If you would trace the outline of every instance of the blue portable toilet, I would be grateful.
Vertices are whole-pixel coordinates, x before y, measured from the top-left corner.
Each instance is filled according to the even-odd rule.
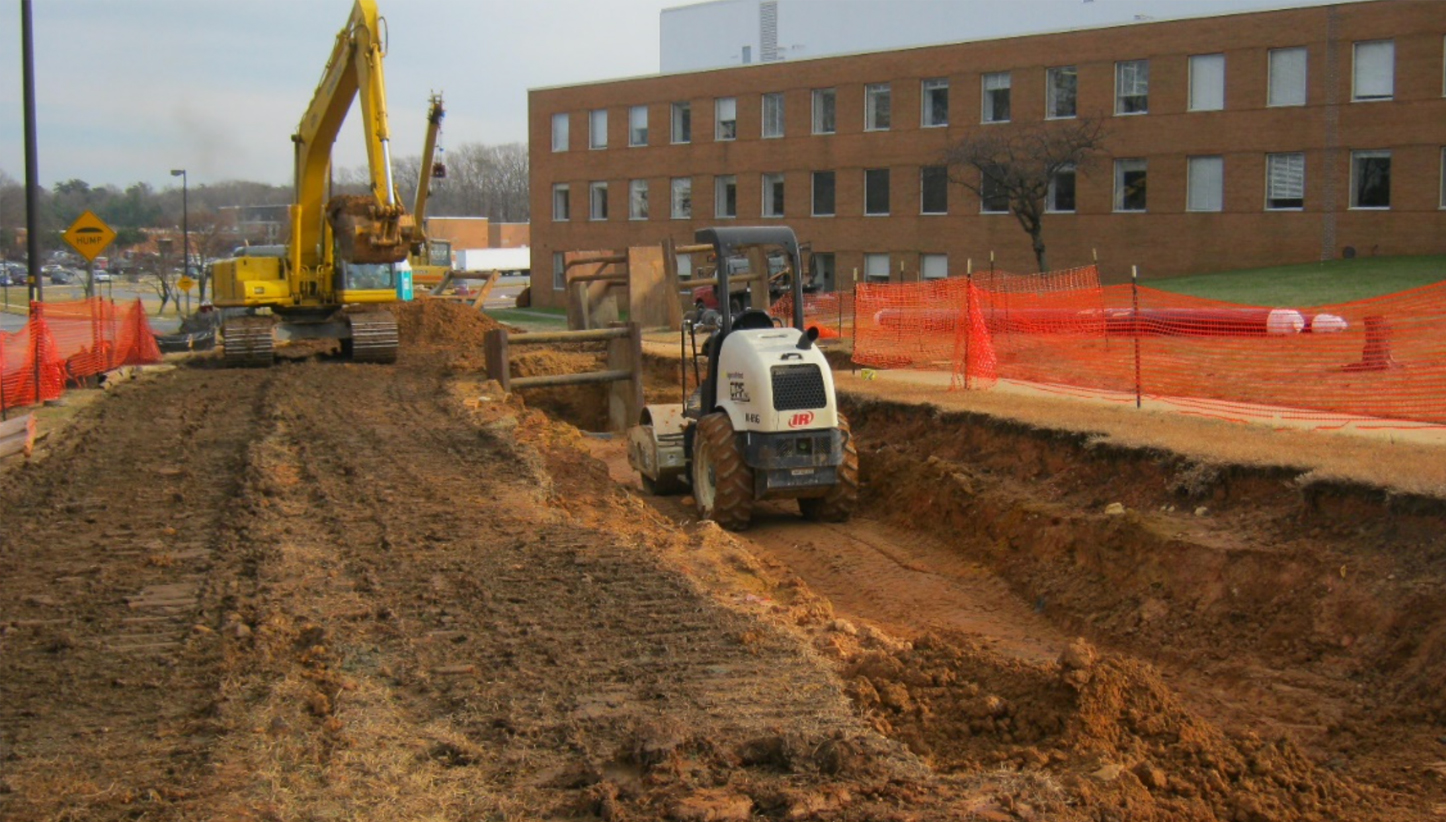
[[[413,274],[409,262],[404,260],[396,265],[396,293],[398,301],[412,301],[414,297],[413,286]]]

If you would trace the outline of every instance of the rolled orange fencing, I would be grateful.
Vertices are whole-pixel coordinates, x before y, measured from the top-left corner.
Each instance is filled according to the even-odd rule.
[[[25,406],[60,397],[69,381],[95,376],[125,365],[136,365],[160,362],[161,355],[139,299],[121,313],[112,301],[100,298],[77,301],[33,304],[29,321],[23,329],[10,333],[0,333],[0,409]]]

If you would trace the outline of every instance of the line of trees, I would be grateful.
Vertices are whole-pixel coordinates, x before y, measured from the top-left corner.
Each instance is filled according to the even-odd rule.
[[[121,189],[112,185],[93,186],[82,180],[71,178],[39,192],[38,241],[43,253],[67,248],[60,235],[86,209],[94,213],[118,232],[109,257],[116,260],[124,250],[147,243],[146,228],[180,233],[183,192],[179,186],[157,191],[143,182]],[[470,143],[446,154],[447,178],[431,182],[428,216],[477,216],[505,222],[529,221],[527,146],[520,144],[491,146]],[[193,253],[208,259],[228,254],[238,238],[222,230],[222,207],[280,205],[293,202],[293,187],[243,181],[227,181],[190,186],[188,222]],[[0,168],[0,259],[23,260],[28,249],[19,240],[26,225],[25,184]],[[395,159],[393,173],[404,203],[411,207],[420,170],[420,156]],[[367,191],[367,171],[363,168],[337,170],[333,182],[337,194]],[[142,273],[155,273],[162,260],[141,260]],[[180,249],[175,249],[169,262],[179,267]]]

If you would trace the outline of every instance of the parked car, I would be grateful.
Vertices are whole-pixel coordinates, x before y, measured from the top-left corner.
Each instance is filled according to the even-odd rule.
[[[102,270],[98,270],[94,272],[94,282],[99,283],[111,282],[114,278],[110,272]]]

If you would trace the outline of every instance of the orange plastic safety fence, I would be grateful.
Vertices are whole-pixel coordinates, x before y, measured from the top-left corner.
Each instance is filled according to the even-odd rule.
[[[854,295],[837,292],[805,293],[803,301],[804,307],[805,327],[818,327],[822,340],[846,336],[853,322]],[[786,293],[769,308],[770,315],[791,324],[793,300],[791,293]]]
[[[1446,283],[1347,304],[1311,307],[1260,308],[1184,296],[1144,287],[1100,287],[1093,267],[1041,275],[1019,275],[995,272],[934,282],[858,286],[854,360],[863,365],[894,368],[951,368],[954,387],[982,387],[997,378],[1023,382],[1054,392],[1132,402],[1149,399],[1171,403],[1188,413],[1232,419],[1267,418],[1327,421],[1378,419],[1446,424]]]
[[[8,408],[33,404],[60,397],[68,380],[94,376],[124,365],[135,365],[159,362],[161,355],[140,301],[136,300],[121,315],[112,301],[94,298],[80,301],[35,304],[25,328],[13,333],[0,334],[0,407]]]
[[[1098,271],[1092,266],[1036,275],[1021,275],[998,271],[983,272],[970,278],[957,278],[902,284],[864,284],[857,287],[857,319],[854,331],[854,360],[862,365],[895,368],[955,369],[962,378],[973,379],[961,365],[955,368],[955,360],[985,349],[980,329],[961,335],[960,319],[972,314],[993,333],[1005,328],[1023,331],[1075,325],[1080,321],[1073,316],[1054,313],[1051,309],[1072,305],[1083,297],[1095,308],[1101,307]],[[979,340],[978,347],[965,342]]]

